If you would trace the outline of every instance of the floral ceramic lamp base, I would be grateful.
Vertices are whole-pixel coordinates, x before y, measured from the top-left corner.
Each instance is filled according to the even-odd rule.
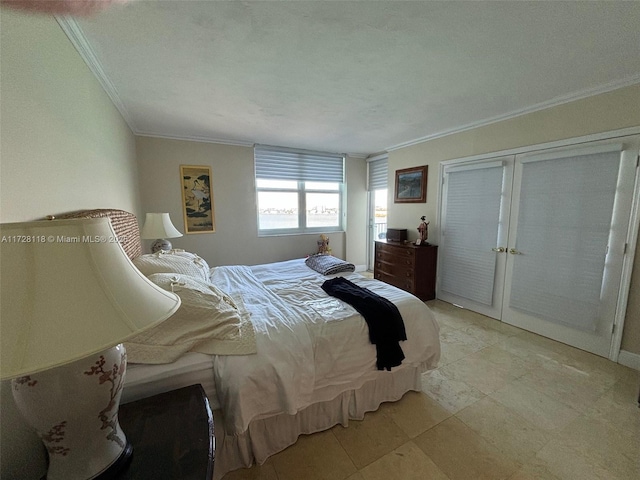
[[[12,391],[17,406],[27,422],[37,431],[49,454],[49,465],[46,480],[61,480],[92,479],[126,465],[132,453],[132,449],[118,423],[118,409],[123,386],[126,367],[126,352],[124,346],[120,344],[105,351],[75,362],[32,375],[17,378],[12,381]]]

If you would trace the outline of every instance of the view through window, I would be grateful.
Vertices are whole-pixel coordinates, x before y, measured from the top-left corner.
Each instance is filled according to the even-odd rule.
[[[386,238],[387,224],[387,189],[374,190],[374,240],[382,239]]]
[[[259,230],[274,230],[325,227],[340,228],[340,184],[336,183],[316,182],[305,182],[270,180],[257,179],[258,196]],[[299,214],[304,211],[304,215]]]

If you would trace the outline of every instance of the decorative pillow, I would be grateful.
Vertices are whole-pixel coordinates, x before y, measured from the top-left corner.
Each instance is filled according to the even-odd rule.
[[[168,251],[162,251],[152,254],[141,255],[133,260],[134,265],[147,277],[153,274],[160,273],[170,273],[187,275],[206,282],[209,278],[209,267],[206,261],[197,255],[183,250],[170,250]]]
[[[172,291],[181,298],[181,304],[176,313],[160,324],[129,339],[125,343],[129,362],[154,364],[169,363],[175,361],[183,354],[190,351],[216,355],[243,355],[256,353],[255,331],[248,312],[241,299],[233,299],[215,286],[189,276],[160,273],[150,275],[149,280],[167,291]]]
[[[351,272],[355,271],[355,265],[329,255],[318,254],[309,256],[305,261],[306,265],[318,272],[324,275],[329,275],[344,272]]]

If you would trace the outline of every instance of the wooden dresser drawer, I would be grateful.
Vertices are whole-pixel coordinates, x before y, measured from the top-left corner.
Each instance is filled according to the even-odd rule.
[[[409,278],[413,279],[415,274],[415,270],[413,266],[414,265],[396,264],[389,262],[377,261],[375,264],[375,271],[386,274],[388,276],[392,276],[402,278]]]
[[[414,288],[413,278],[390,275],[381,272],[373,275],[375,278],[384,282],[392,285],[411,293]]]

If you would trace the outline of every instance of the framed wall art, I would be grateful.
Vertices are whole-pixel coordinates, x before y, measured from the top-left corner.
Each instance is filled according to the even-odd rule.
[[[207,233],[215,233],[215,228],[214,204],[213,200],[211,167],[205,166],[201,166],[181,165],[180,170],[182,190],[183,211],[185,231],[186,234]]]
[[[428,166],[422,166],[396,170],[395,174],[395,186],[394,203],[426,203],[427,184]]]

